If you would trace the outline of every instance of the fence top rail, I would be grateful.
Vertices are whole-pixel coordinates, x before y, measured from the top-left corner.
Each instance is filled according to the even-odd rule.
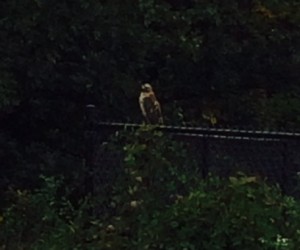
[[[253,139],[264,140],[300,140],[300,133],[292,132],[275,131],[253,130],[238,129],[222,128],[216,128],[194,127],[182,127],[178,126],[158,125],[152,126],[157,130],[165,132],[174,134],[190,136],[207,137],[221,138],[236,139],[244,139],[249,140]],[[109,128],[118,130],[127,129],[136,129],[140,128],[146,124],[129,123],[111,122],[97,122],[93,128],[94,130],[98,130],[102,128]]]

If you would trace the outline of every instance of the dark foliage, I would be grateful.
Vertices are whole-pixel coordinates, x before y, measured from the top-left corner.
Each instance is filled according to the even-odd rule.
[[[0,184],[0,200],[4,199],[4,191],[10,188],[32,189],[41,186],[39,175],[54,176],[63,175],[67,183],[76,189],[73,193],[84,196],[88,189],[85,185],[90,172],[88,168],[89,146],[85,134],[87,122],[86,104],[92,103],[96,106],[99,120],[126,121],[142,121],[137,100],[141,82],[152,82],[161,103],[166,124],[226,126],[252,126],[270,129],[298,129],[300,124],[300,70],[300,6],[298,0],[278,1],[241,0],[215,1],[202,0],[176,1],[141,0],[137,1],[71,0],[1,0],[0,5]]]

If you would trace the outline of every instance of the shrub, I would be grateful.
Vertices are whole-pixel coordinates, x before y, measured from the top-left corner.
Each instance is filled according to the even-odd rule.
[[[176,142],[165,136],[160,132],[154,130],[150,127],[146,126],[138,130],[131,132],[126,131],[122,133],[118,133],[109,143],[104,146],[105,152],[112,151],[120,151],[123,158],[122,167],[122,173],[117,177],[114,185],[109,194],[110,199],[105,202],[110,204],[109,217],[107,221],[106,227],[112,226],[115,230],[107,230],[103,232],[101,249],[132,249],[138,246],[139,236],[142,231],[143,225],[148,222],[148,216],[159,211],[162,211],[191,191],[198,181],[197,174],[196,163],[193,157],[188,157],[189,153],[182,143]]]
[[[146,127],[132,133],[118,134],[116,146],[123,148],[124,166],[124,172],[117,181],[111,200],[114,213],[106,223],[107,230],[103,231],[101,249],[163,249],[168,250],[187,249],[225,249],[235,250],[258,249],[274,250],[283,249],[297,249],[299,242],[300,225],[299,220],[299,202],[290,197],[283,195],[278,187],[268,185],[257,177],[248,177],[241,174],[228,180],[211,176],[205,180],[198,178],[195,163],[192,159],[195,159],[183,144],[177,143]]]
[[[45,185],[40,189],[33,191],[12,190],[10,194],[11,202],[0,217],[0,240],[3,249],[95,249],[107,250],[111,249],[136,250],[150,249],[177,250],[236,250],[259,249],[266,250],[297,250],[300,243],[300,202],[290,197],[283,195],[278,187],[268,185],[259,178],[239,174],[228,179],[210,176],[206,179],[199,178],[195,158],[185,144],[179,143],[148,127],[144,127],[136,131],[118,133],[100,148],[101,158],[99,162],[100,175],[114,171],[113,167],[118,167],[117,174],[101,176],[104,179],[112,175],[112,178],[96,189],[92,197],[88,195],[82,200],[70,202],[70,188],[62,178],[43,177]],[[103,172],[105,159],[117,155],[116,165],[109,165]]]
[[[281,194],[280,190],[276,187],[271,187],[254,177],[239,176],[229,178],[229,180],[223,180],[213,177],[201,182],[198,188],[193,191],[179,203],[172,206],[159,213],[154,214],[143,231],[140,245],[140,249],[166,249],[171,250],[184,249],[188,250],[197,249],[207,250],[228,249],[232,250],[263,249],[269,250],[288,249],[299,249],[300,223],[300,208],[299,203],[292,198]]]
[[[23,190],[15,190],[11,189],[6,196],[10,201],[10,205],[6,208],[1,216],[0,227],[0,249],[76,249],[84,238],[80,232],[85,223],[90,219],[87,215],[87,210],[89,201],[88,196],[85,200],[77,201],[77,208],[67,199],[68,191],[64,183],[62,178],[42,177],[44,185],[41,188],[33,191]]]

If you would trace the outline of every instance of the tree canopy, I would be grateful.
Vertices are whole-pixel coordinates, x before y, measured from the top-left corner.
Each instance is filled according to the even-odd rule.
[[[71,1],[67,0],[3,0],[0,4],[0,110],[1,128],[0,135],[2,167],[8,171],[19,165],[23,168],[26,161],[29,168],[41,161],[57,160],[66,151],[78,156],[83,153],[82,140],[84,127],[85,105],[91,103],[96,105],[100,120],[141,122],[142,118],[137,101],[141,82],[151,82],[162,105],[166,123],[170,124],[234,126],[244,127],[250,125],[268,129],[297,128],[300,122],[300,91],[299,87],[300,71],[300,3],[296,0],[281,1],[237,0],[220,1],[194,0],[159,1],[155,0],[123,1],[88,0]]]

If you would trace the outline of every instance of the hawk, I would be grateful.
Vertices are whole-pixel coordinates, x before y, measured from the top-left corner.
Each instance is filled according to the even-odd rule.
[[[163,124],[163,121],[160,104],[156,98],[155,94],[152,87],[149,83],[146,83],[141,86],[141,92],[139,98],[139,102],[142,113],[147,123],[152,124]]]

